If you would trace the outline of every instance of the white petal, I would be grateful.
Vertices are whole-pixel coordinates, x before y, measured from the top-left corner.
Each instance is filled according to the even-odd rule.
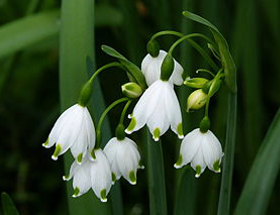
[[[131,129],[130,126],[126,129],[126,133],[130,134],[131,133],[138,130],[144,126],[147,121],[147,120],[154,110],[161,92],[160,91],[161,81],[157,81],[149,87],[143,94],[137,103],[133,111],[132,116],[132,121],[135,120],[135,126]]]
[[[204,160],[203,153],[202,145],[200,145],[198,150],[193,159],[191,162],[191,167],[196,171],[197,171],[196,175],[194,176],[197,178],[203,173],[206,167],[206,164]],[[200,169],[198,173],[198,168]]]
[[[223,155],[221,146],[219,141],[215,135],[209,130],[204,134],[205,136],[202,144],[203,148],[203,151],[204,159],[207,165],[210,170],[215,171],[213,167],[214,163],[218,161],[220,163],[222,156]],[[215,172],[219,172],[218,170]]]
[[[81,166],[74,161],[71,166],[70,169],[69,173],[70,174],[63,176],[63,180],[66,181],[68,181],[72,179],[74,175],[80,167]]]
[[[180,154],[182,155],[182,164],[176,167],[177,168],[187,164],[192,161],[194,157],[197,152],[201,142],[200,143],[199,129],[195,129],[186,135],[182,142],[180,150]]]
[[[92,188],[95,194],[101,201],[106,202],[107,200],[106,196],[110,190],[112,183],[112,178],[110,166],[109,162],[106,156],[101,149],[97,149],[96,151],[95,149],[96,160],[92,162],[91,168],[90,168]]]
[[[167,117],[171,125],[171,130],[179,136],[179,138],[183,138],[183,135],[180,126],[182,126],[182,117],[180,105],[177,97],[172,85],[168,84],[167,84],[165,89],[164,94],[165,105]]]
[[[82,165],[78,166],[76,171],[73,177],[73,183],[74,193],[73,197],[77,197],[87,192],[91,187],[91,178],[90,173],[91,161],[88,160],[84,162],[83,161]]]
[[[182,77],[184,69],[183,68],[175,59],[174,70],[170,78],[170,82],[174,84],[179,86],[183,84],[183,79]]]

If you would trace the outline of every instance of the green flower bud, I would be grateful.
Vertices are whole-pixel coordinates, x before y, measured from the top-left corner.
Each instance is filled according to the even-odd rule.
[[[219,78],[215,78],[212,82],[210,87],[209,90],[208,95],[211,97],[217,92],[220,87],[221,82],[222,82]]]
[[[198,89],[200,90],[196,90],[192,93],[190,95],[187,100],[187,112],[189,112],[189,110],[194,110],[199,109],[204,106],[207,100],[208,95],[205,93],[204,93],[202,89]]]
[[[161,80],[164,81],[168,81],[173,72],[174,68],[174,60],[171,54],[168,53],[165,57],[162,63],[161,68]]]
[[[142,93],[143,92],[141,87],[136,83],[134,82],[130,82],[128,83],[127,83],[121,86],[122,92],[126,97],[134,99],[134,98],[138,98]]]
[[[206,116],[201,120],[200,125],[200,131],[203,133],[205,133],[209,130],[210,126],[210,121],[208,117]]]
[[[210,80],[203,78],[192,78],[188,77],[184,82],[185,85],[192,88],[203,88],[203,86]]]
[[[156,43],[158,42],[154,40],[150,40],[147,44],[147,50],[149,54],[153,57],[157,57],[159,55],[160,47],[158,43]]]
[[[87,83],[86,82],[82,88],[78,102],[78,104],[82,106],[83,107],[85,107],[88,103],[92,94],[92,89],[93,91],[92,84],[89,80]]]
[[[116,129],[115,132],[115,134],[118,140],[123,140],[125,137],[125,130],[124,132],[125,128],[123,124],[119,124]]]

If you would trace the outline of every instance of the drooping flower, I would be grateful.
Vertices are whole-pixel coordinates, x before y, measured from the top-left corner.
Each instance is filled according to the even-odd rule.
[[[176,168],[180,168],[185,165],[191,162],[191,166],[196,172],[195,177],[199,177],[204,171],[207,166],[211,170],[217,173],[221,172],[220,171],[220,165],[223,154],[220,142],[214,134],[209,130],[205,133],[201,132],[199,128],[197,128],[187,134],[183,140],[181,145],[179,158],[177,162],[174,166]]]
[[[110,139],[108,143],[106,145],[104,149],[104,151],[110,163],[111,167],[113,182],[113,183],[117,180],[122,176],[131,184],[134,185],[136,184],[136,176],[137,170],[138,168],[142,168],[144,167],[139,164],[140,160],[140,155],[137,146],[135,142],[129,138],[125,137],[123,140],[119,140],[115,137],[111,139]]]
[[[44,147],[49,148],[56,144],[55,152],[52,156],[52,160],[57,160],[59,155],[61,155],[67,151],[70,148],[72,154],[76,160],[78,164],[81,164],[86,155],[86,150],[94,148],[95,142],[95,130],[93,122],[89,112],[87,108],[80,105],[76,104],[65,110],[57,120],[51,131],[47,140],[43,145]]]
[[[163,61],[167,54],[168,53],[163,50],[159,50],[159,54],[157,57],[153,57],[149,54],[146,55],[141,64],[141,70],[145,76],[146,82],[148,86],[152,85],[154,82],[160,79],[161,71],[161,66]],[[173,61],[175,61],[173,73],[171,76],[169,81],[173,84],[178,85],[178,86],[183,84],[183,80],[182,75],[184,70],[183,69],[181,65],[175,60]]]
[[[170,82],[166,81],[159,80],[155,82],[146,90],[137,103],[134,109],[132,114],[130,115],[131,121],[128,127],[125,131],[129,134],[140,129],[146,124],[147,124],[152,135],[155,141],[158,141],[160,136],[164,134],[168,129],[171,125],[172,132],[173,131],[177,134],[179,138],[183,138],[182,119],[181,111],[178,99],[175,93],[173,86]]]
[[[100,149],[95,149],[95,153],[96,159],[92,161],[86,156],[84,162],[80,165],[79,165],[74,161],[71,166],[69,176],[63,176],[63,179],[67,181],[73,178],[73,184],[74,192],[73,197],[77,197],[82,195],[87,192],[91,187],[97,197],[103,202],[107,202],[107,197],[106,197],[109,192],[111,188],[112,182],[112,178],[110,164],[104,152]]]

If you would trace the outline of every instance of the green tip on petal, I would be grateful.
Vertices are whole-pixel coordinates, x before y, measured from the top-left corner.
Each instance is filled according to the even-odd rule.
[[[112,172],[112,179],[113,185],[117,179],[115,174],[116,173]]]
[[[176,130],[177,130],[178,135],[180,139],[184,138],[183,129],[182,123],[179,123]]]
[[[102,189],[104,190],[101,190],[100,195],[102,197],[99,199],[103,202],[107,202],[106,193],[106,189]]]
[[[221,170],[219,166],[220,163],[219,160],[218,160],[214,162],[213,167],[213,168],[216,173],[220,173],[221,171]]]
[[[155,141],[159,141],[160,133],[160,129],[159,128],[155,128],[154,132],[153,133],[153,138]]]
[[[131,134],[134,128],[135,128],[136,124],[137,121],[136,121],[135,117],[132,117],[129,125],[126,130],[126,133],[130,134],[130,132]]]
[[[49,138],[47,138],[47,139],[42,145],[43,147],[47,147],[47,146],[49,142]]]
[[[174,165],[175,168],[177,169],[181,167],[183,162],[183,159],[182,154],[180,154],[178,160]]]
[[[133,185],[137,184],[136,183],[136,175],[134,171],[130,171],[129,174],[130,183]]]
[[[70,178],[70,174],[69,174],[67,175],[66,175],[62,177],[64,181],[68,181]]]
[[[145,169],[145,167],[142,162],[142,160],[139,160],[138,167],[138,168],[143,169]]]
[[[96,155],[95,154],[94,149],[92,149],[90,155],[91,153],[91,159],[94,160],[96,159]]]
[[[77,163],[80,164],[82,163],[83,153],[79,153],[81,154],[78,154],[77,159]]]
[[[74,190],[74,195],[73,193],[72,197],[77,197],[79,195],[80,191],[80,190],[77,186]]]
[[[52,156],[53,161],[54,160],[57,160],[60,153],[62,149],[60,144],[57,144],[54,152]]]
[[[200,177],[201,173],[201,167],[202,166],[198,165],[196,167],[196,174],[195,176],[196,178]]]

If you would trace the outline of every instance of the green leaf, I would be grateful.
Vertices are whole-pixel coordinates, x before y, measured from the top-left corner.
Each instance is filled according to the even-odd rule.
[[[12,200],[7,193],[3,192],[1,195],[1,199],[3,208],[3,215],[17,215],[19,214]]]
[[[58,26],[58,21],[59,13],[58,10],[43,12],[33,15],[8,23],[0,27],[0,59],[8,55],[13,53],[44,40],[47,38],[50,38],[58,34],[59,24]]]
[[[276,181],[277,176],[279,172],[280,162],[280,122],[280,107],[271,125],[261,146],[255,159],[245,183],[243,190],[240,197],[234,214],[238,215],[245,214],[252,214],[257,215],[266,214],[266,210]]]
[[[61,21],[60,44],[60,86],[61,112],[77,102],[81,88],[88,79],[94,70],[95,66],[94,57],[94,36],[93,32],[94,8],[94,1],[90,0],[77,1],[75,0],[63,0],[62,4]],[[69,213],[74,215],[78,214],[105,215],[110,215],[113,207],[114,214],[122,214],[121,198],[120,193],[119,186],[117,186],[112,190],[107,203],[103,203],[96,197],[92,191],[89,192],[80,197],[75,199],[70,196],[73,194],[72,182],[67,182],[67,193],[69,205]],[[96,80],[94,84],[94,93],[93,102],[90,106],[90,110],[95,121],[104,109],[105,105],[100,86],[98,81]],[[65,157],[65,171],[68,172],[73,159],[69,152]],[[107,120],[104,126],[103,133],[103,137],[107,138],[111,137],[110,127]],[[113,200],[113,204],[109,203]]]
[[[165,183],[164,164],[162,150],[162,143],[153,141],[149,132],[147,128],[146,133],[147,131],[148,155],[148,179],[149,195],[150,215],[167,215],[166,192]]]
[[[202,24],[208,27],[212,33],[216,42],[218,45],[221,58],[221,62],[223,66],[225,73],[225,79],[228,87],[234,94],[236,91],[236,69],[231,54],[230,54],[227,42],[225,39],[216,27],[207,20],[195,14],[188,11],[184,11],[183,14],[186,17],[194,21]]]
[[[127,69],[132,76],[141,87],[143,90],[146,89],[147,86],[146,85],[145,78],[143,74],[139,68],[114,49],[113,48],[106,45],[102,45],[101,47],[104,52],[110,56],[111,56],[118,59],[123,66]],[[131,81],[133,81],[132,79]]]
[[[228,102],[227,125],[226,138],[225,147],[223,160],[222,173],[221,185],[220,192],[218,210],[218,215],[225,215],[229,214],[232,183],[232,178],[234,162],[235,141],[236,131],[237,108],[237,94],[229,93],[228,98]]]

